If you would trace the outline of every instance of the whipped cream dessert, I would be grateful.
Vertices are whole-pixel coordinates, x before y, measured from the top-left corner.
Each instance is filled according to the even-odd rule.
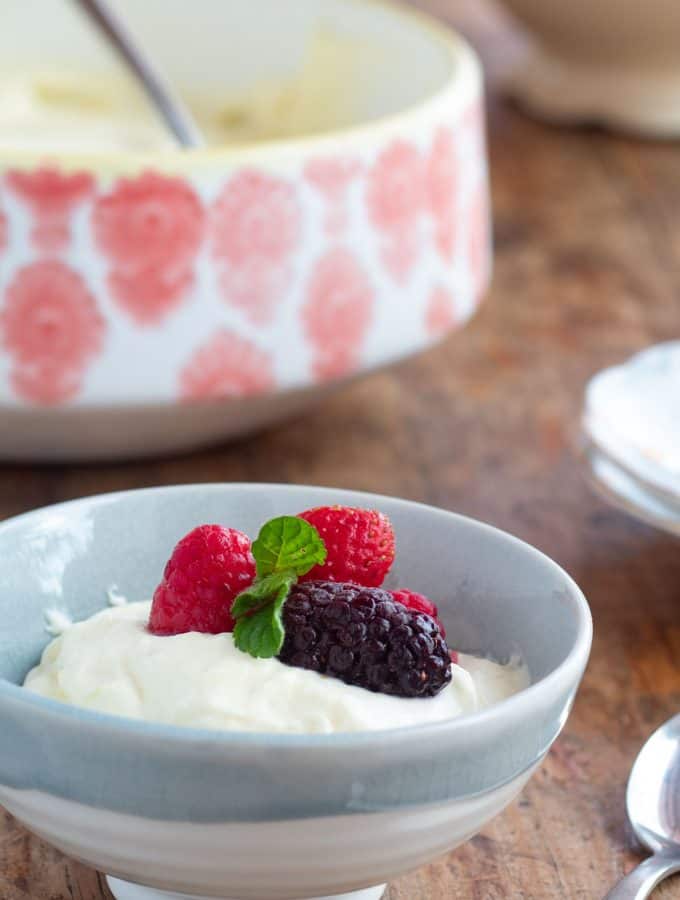
[[[323,733],[369,731],[431,723],[478,711],[506,698],[529,685],[528,669],[517,661],[504,666],[485,659],[460,654],[458,664],[452,664],[452,680],[436,697],[408,698],[372,692],[311,670],[285,665],[276,658],[259,659],[237,650],[231,633],[210,634],[192,631],[170,636],[154,635],[148,628],[151,603],[139,602],[103,610],[86,620],[69,626],[45,648],[40,664],[27,675],[25,687],[43,696],[91,710],[173,725],[256,732]]]
[[[127,604],[117,591],[108,590],[110,607],[74,625],[56,610],[45,610],[47,629],[63,631],[45,649],[40,664],[26,676],[24,688],[61,702],[106,713],[172,725],[246,732],[329,733],[383,730],[439,722],[481,710],[527,687],[529,671],[516,660],[504,665],[451,651],[436,602],[406,586],[393,591],[382,586],[396,556],[396,537],[390,519],[378,510],[333,505],[309,508],[295,515],[276,516],[263,524],[255,541],[238,529],[212,523],[196,526],[177,542],[150,601]]]

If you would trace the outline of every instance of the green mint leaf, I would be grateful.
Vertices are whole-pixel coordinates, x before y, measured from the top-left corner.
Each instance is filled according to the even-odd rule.
[[[257,579],[247,588],[238,594],[232,603],[231,612],[233,618],[237,620],[242,617],[249,615],[272,603],[282,590],[284,593],[284,600],[296,578],[295,573],[289,571],[269,575],[261,579]]]
[[[271,658],[279,653],[283,644],[285,635],[282,619],[282,609],[290,590],[296,579],[294,573],[270,575],[236,597],[231,612],[237,619],[233,634],[235,646],[240,650],[258,658]],[[237,616],[239,610],[245,611]]]
[[[323,563],[326,558],[326,548],[317,530],[303,519],[291,516],[282,516],[266,522],[251,548],[256,562],[257,577],[253,584],[235,598],[231,610],[235,623],[233,635],[235,646],[242,651],[259,658],[274,657],[280,652],[285,636],[282,620],[282,610],[291,588],[299,576],[306,574],[314,565]]]
[[[303,519],[293,516],[282,516],[265,523],[252,547],[252,551],[255,558],[258,579],[276,573],[289,571],[298,576],[302,576],[311,570],[315,564],[324,564],[326,557],[326,547],[317,530]]]

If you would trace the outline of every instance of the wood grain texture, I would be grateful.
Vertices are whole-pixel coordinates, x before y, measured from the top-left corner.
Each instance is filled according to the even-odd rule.
[[[526,119],[498,98],[492,80],[518,47],[503,24],[479,11],[477,0],[420,0],[420,5],[459,24],[481,50],[491,74],[490,134],[495,214],[496,257],[494,286],[481,313],[465,331],[423,356],[352,386],[303,419],[243,442],[188,457],[122,466],[0,469],[0,518],[40,505],[100,491],[196,481],[269,480],[334,485],[407,496],[485,519],[537,545],[569,570],[587,593],[595,618],[594,654],[570,721],[542,769],[515,804],[466,846],[391,885],[388,900],[588,900],[600,897],[639,857],[625,822],[624,788],[630,766],[645,737],[680,706],[680,549],[678,543],[604,506],[585,485],[570,445],[586,379],[595,371],[650,343],[677,336],[680,304],[680,235],[675,223],[680,202],[680,147],[546,127]],[[100,876],[53,851],[6,816],[0,819],[0,900],[102,900],[108,896]],[[658,900],[680,899],[680,878],[658,890]]]

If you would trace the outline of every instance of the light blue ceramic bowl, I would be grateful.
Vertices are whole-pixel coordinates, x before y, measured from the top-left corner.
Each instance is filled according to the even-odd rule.
[[[161,488],[99,496],[38,510],[0,524],[0,801],[28,827],[68,853],[116,877],[111,884],[120,899],[178,896],[226,897],[241,900],[291,900],[357,891],[356,897],[379,897],[378,884],[466,840],[512,799],[542,759],[565,722],[590,652],[591,618],[581,591],[557,565],[528,545],[490,527],[444,511],[396,499],[338,490],[282,485],[220,484]],[[530,668],[531,687],[478,714],[429,726],[359,734],[316,736],[213,732],[157,725],[85,711],[34,695],[19,686],[45,646],[44,611],[59,608],[78,621],[104,607],[112,584],[132,600],[150,597],[175,541],[198,523],[219,521],[255,535],[263,520],[332,502],[379,508],[393,519],[399,549],[392,579],[437,598],[453,644],[460,650],[486,654],[502,661],[518,651]]]

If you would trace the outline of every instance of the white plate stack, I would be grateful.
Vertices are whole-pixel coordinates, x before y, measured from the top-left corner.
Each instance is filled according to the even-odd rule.
[[[637,354],[624,364],[604,370],[591,379],[586,390],[583,418],[584,453],[593,483],[608,499],[637,517],[667,531],[680,535],[680,340],[657,345]]]

